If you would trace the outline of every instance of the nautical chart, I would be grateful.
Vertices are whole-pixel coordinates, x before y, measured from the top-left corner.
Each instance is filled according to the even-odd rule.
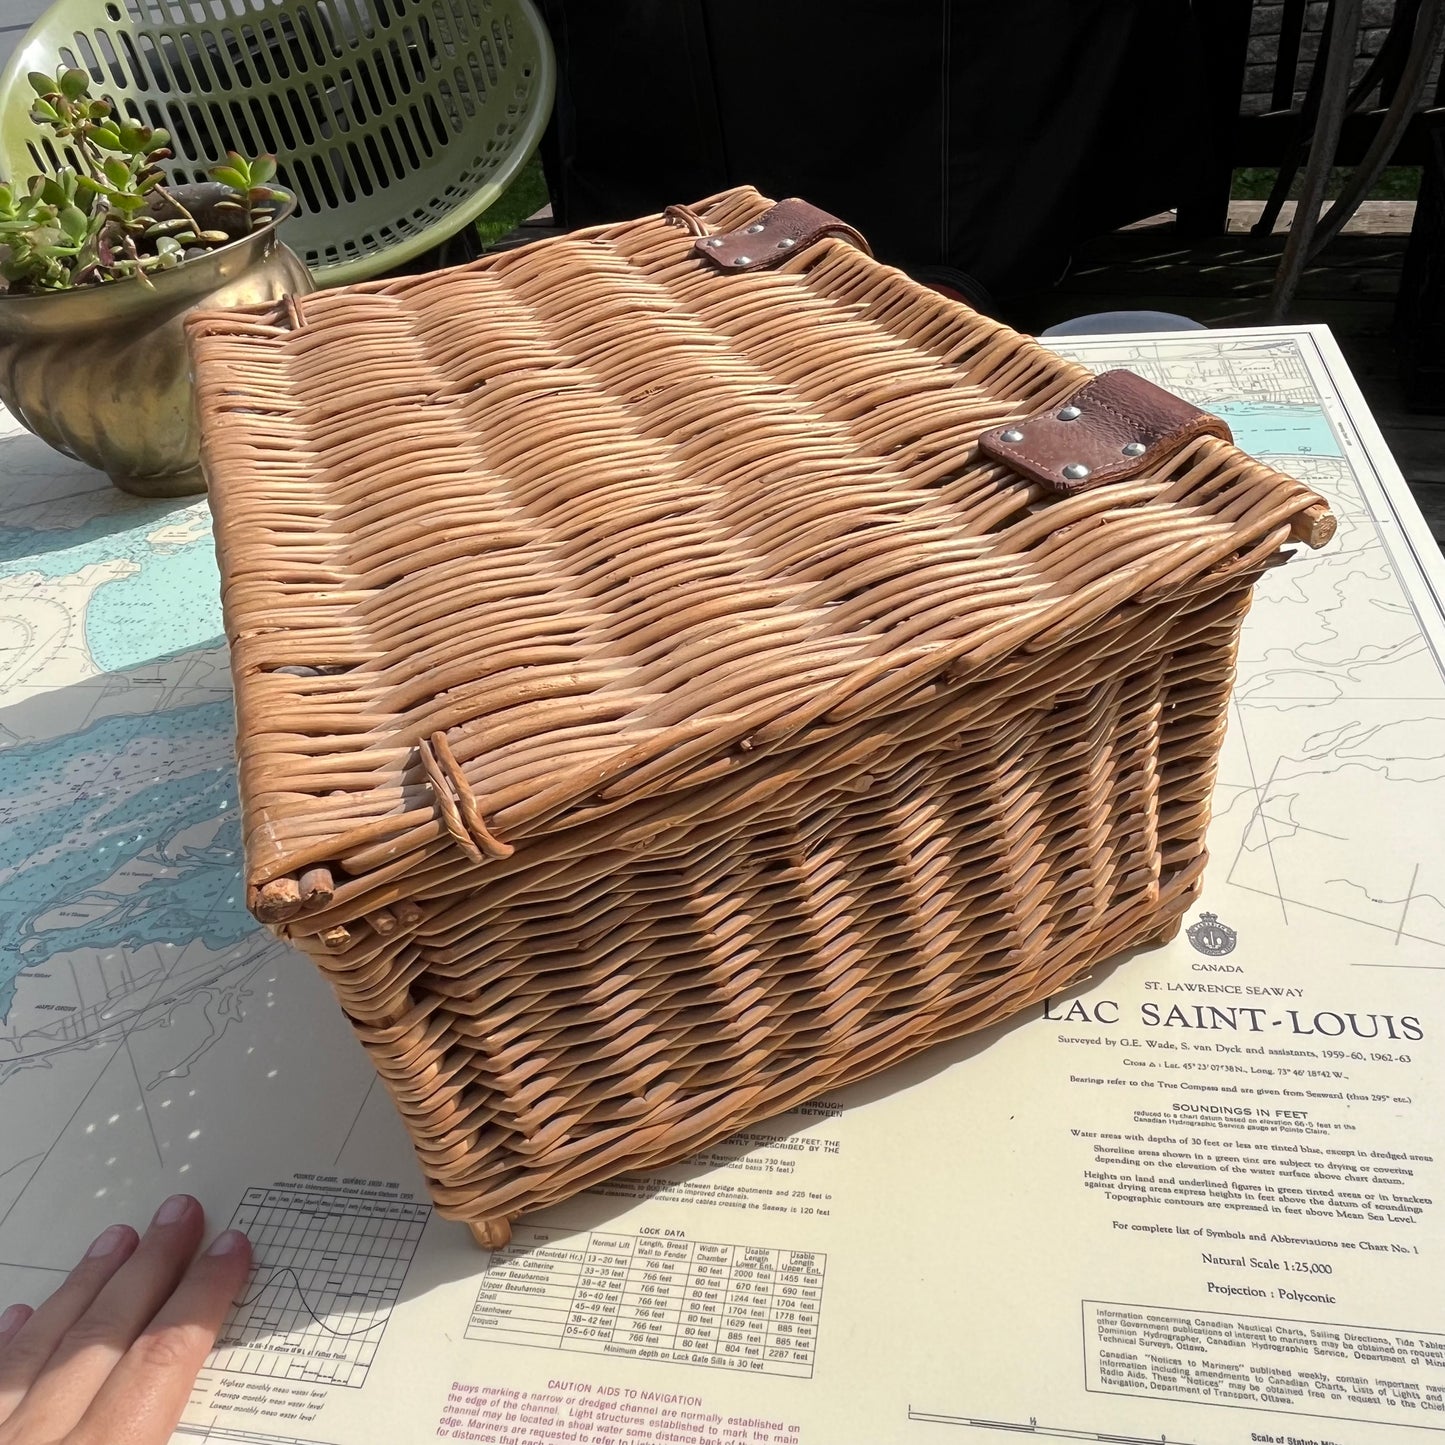
[[[1098,370],[1119,366],[1136,371],[1229,421],[1241,446],[1307,481],[1329,501],[1341,524],[1332,546],[1273,573],[1258,589],[1241,645],[1232,729],[1215,798],[1215,819],[1237,818],[1241,825],[1223,873],[1230,886],[1276,899],[1282,916],[1301,908],[1359,922],[1396,940],[1407,936],[1438,948],[1435,966],[1445,969],[1445,859],[1438,846],[1439,820],[1445,816],[1445,666],[1400,575],[1418,569],[1412,536],[1402,527],[1373,459],[1307,335],[1075,342],[1073,355]],[[1403,846],[1385,857],[1377,845],[1376,820],[1387,814]]]
[[[329,1190],[302,1188],[249,1188],[229,1224],[252,1240],[255,1262],[252,1278],[217,1343],[210,1367],[232,1374],[275,1376],[353,1387],[363,1386],[431,1210],[410,1200],[371,1200]]]
[[[165,1194],[184,1189],[203,1199],[215,1227],[233,1220],[258,1242],[258,1265],[204,1378],[208,1404],[186,1430],[212,1439],[316,1442],[485,1437],[486,1407],[464,1382],[533,1370],[527,1409],[587,1420],[585,1392],[547,1404],[548,1375],[586,1367],[585,1355],[468,1338],[481,1265],[463,1234],[433,1221],[393,1107],[315,969],[255,925],[243,906],[231,694],[206,503],[135,501],[5,421],[0,427],[0,1301],[42,1298],[99,1230],[117,1217],[140,1223]],[[1395,987],[1445,969],[1445,671],[1433,549],[1371,422],[1322,329],[1058,341],[1059,349],[1100,370],[1124,365],[1226,417],[1243,447],[1312,482],[1341,520],[1335,543],[1265,577],[1246,626],[1216,808],[1205,900],[1219,918],[1199,931],[1192,959],[1227,951],[1247,918],[1252,935],[1348,943],[1350,976]],[[855,1098],[840,1155],[834,1119],[792,1122],[765,1147],[753,1138],[655,1178],[614,1181],[564,1208],[563,1229],[597,1231],[633,1209],[632,1235],[696,1209],[710,1221],[695,1236],[737,1248],[827,1252],[830,1305],[816,1342],[815,1400],[842,1399],[855,1264],[890,1268],[892,1227],[852,1215],[869,1248],[849,1255],[845,1169],[867,1131]],[[915,1397],[920,1422],[943,1410],[961,1435],[985,1428],[967,1401],[936,1386]],[[799,1418],[800,1379],[769,1374],[748,1386],[778,1420]],[[866,1101],[906,1097],[935,1063],[862,1087]],[[694,1423],[656,1438],[709,1439],[702,1406]],[[412,1396],[410,1378],[436,1364],[424,1409]],[[672,1367],[629,1359],[634,1386]],[[1049,1418],[1079,1420],[1080,1401],[1059,1398]],[[890,1149],[912,1127],[895,1119],[876,1146]],[[637,1431],[663,1427],[626,1414],[605,1419]],[[734,1372],[681,1369],[680,1376],[732,1379]],[[915,1272],[924,1280],[951,1267],[944,1257]],[[594,1359],[618,1368],[615,1350],[600,1345]],[[913,1318],[878,1327],[904,1337]]]

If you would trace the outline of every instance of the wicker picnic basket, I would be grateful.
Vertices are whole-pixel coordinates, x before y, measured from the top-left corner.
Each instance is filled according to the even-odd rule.
[[[1125,948],[1170,937],[1196,890],[1240,624],[1255,580],[1297,540],[1320,546],[1335,524],[1317,495],[1236,450],[1221,422],[1125,373],[1092,374],[871,259],[857,233],[813,208],[740,189],[663,215],[563,236],[435,274],[369,283],[195,321],[192,339],[234,671],[250,907],[323,969],[405,1120],[438,1208],[495,1247],[516,1217],[618,1173],[678,1159],[735,1130],[1019,1010]]]

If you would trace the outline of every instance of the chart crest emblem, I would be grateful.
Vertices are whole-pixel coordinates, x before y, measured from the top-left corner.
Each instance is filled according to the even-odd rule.
[[[1206,911],[1201,914],[1199,920],[1186,929],[1186,936],[1195,950],[1206,955],[1216,957],[1227,955],[1234,950],[1237,940],[1237,932],[1220,921],[1214,913]]]

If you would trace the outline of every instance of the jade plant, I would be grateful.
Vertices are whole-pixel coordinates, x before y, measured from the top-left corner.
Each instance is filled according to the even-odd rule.
[[[268,224],[290,194],[271,184],[277,170],[274,155],[249,159],[233,151],[208,173],[230,193],[208,207],[209,219],[222,221],[226,229],[204,226],[167,183],[160,163],[172,157],[168,133],[124,117],[107,99],[91,97],[87,71],[62,67],[54,76],[32,71],[27,78],[35,94],[30,118],[53,135],[60,150],[77,163],[29,179],[23,188],[0,182],[0,290],[39,294],[134,277],[149,285],[151,273],[167,270]]]

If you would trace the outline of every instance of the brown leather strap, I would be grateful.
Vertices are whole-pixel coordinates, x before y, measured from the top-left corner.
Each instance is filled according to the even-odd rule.
[[[732,272],[756,271],[778,264],[792,255],[826,237],[833,236],[846,239],[870,256],[871,250],[862,234],[838,218],[800,199],[793,198],[780,201],[745,225],[730,232],[698,237],[693,244],[696,251],[720,270]]]
[[[1133,373],[1117,369],[1095,378],[1062,404],[1028,418],[983,433],[979,439],[980,451],[1060,494],[1068,495],[1139,475],[1160,465],[1191,440],[1207,435],[1233,441],[1228,424]]]

